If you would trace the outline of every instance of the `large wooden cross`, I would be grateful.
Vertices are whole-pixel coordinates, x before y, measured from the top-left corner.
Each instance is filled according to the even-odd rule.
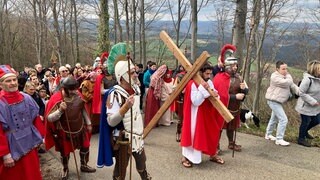
[[[146,138],[149,133],[152,129],[158,122],[161,117],[170,106],[176,98],[182,91],[190,79],[193,78],[194,81],[199,84],[204,81],[198,73],[199,70],[202,66],[207,60],[210,56],[208,52],[205,50],[195,62],[193,66],[191,64],[182,53],[165,31],[160,32],[160,38],[162,39],[169,49],[177,59],[187,72],[171,95],[168,98],[165,102],[160,108],[144,130],[144,138]],[[223,117],[226,122],[230,122],[234,118],[230,112],[218,98],[216,98],[216,93],[210,89],[207,89],[211,96],[208,98],[213,105]]]

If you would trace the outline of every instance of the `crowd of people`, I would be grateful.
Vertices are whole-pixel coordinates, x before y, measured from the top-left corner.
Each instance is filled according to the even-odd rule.
[[[143,180],[152,179],[147,170],[143,136],[143,130],[161,107],[174,91],[187,72],[181,65],[175,70],[170,70],[167,65],[158,65],[150,60],[144,70],[142,64],[134,64],[124,44],[117,44],[117,48],[124,48],[126,54],[115,54],[116,58],[108,58],[108,53],[103,53],[94,66],[82,66],[79,62],[73,67],[67,64],[56,68],[43,68],[41,64],[37,64],[33,68],[25,67],[23,71],[18,72],[8,65],[0,65],[0,179],[42,179],[40,169],[38,153],[44,153],[54,146],[56,151],[60,153],[62,168],[61,179],[68,179],[69,171],[68,164],[71,153],[78,149],[80,157],[80,171],[87,173],[94,173],[96,169],[88,165],[90,148],[90,140],[92,133],[99,133],[98,167],[111,166],[115,157],[115,164],[113,174],[113,179],[125,179],[126,169],[130,156],[134,156],[137,170]],[[236,143],[235,134],[240,125],[240,108],[249,90],[247,85],[238,73],[238,59],[234,57],[235,46],[227,45],[222,48],[217,65],[213,66],[207,61],[198,72],[202,79],[200,83],[190,80],[184,89],[160,119],[157,125],[166,127],[173,125],[173,113],[177,114],[176,140],[182,148],[182,157],[181,164],[187,168],[191,168],[195,164],[200,164],[202,160],[202,153],[208,155],[210,161],[220,164],[225,164],[224,160],[220,156],[220,136],[224,128],[228,139],[228,149],[235,151],[242,151],[242,146]],[[309,63],[300,86],[294,84],[291,76],[287,70],[287,65],[279,60],[276,64],[276,70],[271,76],[270,85],[265,96],[272,113],[266,130],[265,139],[275,141],[276,145],[287,146],[291,143],[284,140],[285,132],[288,119],[282,105],[294,94],[299,96],[295,110],[301,115],[301,124],[299,130],[298,144],[310,147],[310,142],[306,139],[314,139],[308,131],[320,123],[320,94],[318,90],[320,83],[320,61],[313,61]],[[220,99],[234,117],[228,124],[210,102],[208,89],[213,90],[215,97]],[[277,124],[276,137],[272,132]]]

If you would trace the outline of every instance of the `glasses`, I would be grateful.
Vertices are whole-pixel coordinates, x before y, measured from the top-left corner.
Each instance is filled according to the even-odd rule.
[[[68,72],[70,71],[66,70],[62,70],[61,72],[63,73]]]

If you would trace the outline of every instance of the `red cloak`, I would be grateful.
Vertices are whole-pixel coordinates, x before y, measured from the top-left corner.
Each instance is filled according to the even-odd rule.
[[[196,123],[194,136],[192,143],[191,130],[191,108],[192,104],[191,97],[192,86],[193,82],[198,88],[198,85],[192,80],[188,82],[185,90],[184,103],[184,117],[182,129],[181,143],[180,145],[184,147],[192,146],[193,148],[211,156],[216,154],[217,147],[219,142],[220,132],[223,125],[223,118],[222,120],[218,118],[218,113],[216,109],[212,106],[211,102],[207,99],[198,107],[196,118]]]

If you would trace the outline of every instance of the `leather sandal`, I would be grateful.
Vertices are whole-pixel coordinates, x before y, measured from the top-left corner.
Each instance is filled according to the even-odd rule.
[[[239,145],[238,145],[234,143],[230,143],[228,147],[228,149],[229,149],[240,152],[241,151],[241,147],[243,146]]]
[[[181,162],[184,167],[187,168],[191,168],[193,166],[192,162],[187,159],[188,158],[183,157]]]
[[[218,164],[222,164],[221,165],[225,163],[225,162],[222,158],[217,155],[213,155],[215,156],[211,156],[209,160],[212,162],[214,162]]]

